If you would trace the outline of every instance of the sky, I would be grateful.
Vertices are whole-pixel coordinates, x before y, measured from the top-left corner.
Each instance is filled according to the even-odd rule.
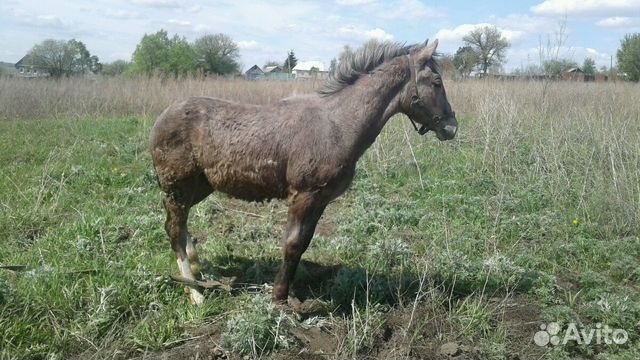
[[[462,37],[477,26],[495,25],[511,43],[504,68],[508,71],[540,63],[541,59],[555,57],[549,52],[553,48],[560,49],[557,57],[569,59],[581,64],[586,57],[592,58],[598,67],[609,67],[612,56],[615,67],[615,54],[625,34],[640,32],[640,0],[439,0],[433,1],[399,0],[265,1],[137,0],[99,0],[85,1],[63,0],[0,0],[0,61],[16,62],[37,43],[49,38],[67,40],[73,38],[84,42],[91,53],[98,56],[103,63],[120,59],[129,60],[142,36],[163,29],[192,41],[205,34],[224,33],[233,38],[239,46],[242,66],[245,70],[256,64],[262,67],[268,60],[283,61],[289,49],[293,49],[299,61],[318,60],[328,66],[332,58],[337,57],[346,44],[356,48],[370,38],[412,44],[435,38],[439,40],[438,52],[452,54],[463,44]]]

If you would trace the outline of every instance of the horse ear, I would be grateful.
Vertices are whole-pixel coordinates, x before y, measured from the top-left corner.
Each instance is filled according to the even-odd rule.
[[[425,44],[424,48],[419,51],[418,56],[418,60],[421,64],[425,64],[435,53],[438,45],[438,40],[436,39],[430,44]]]

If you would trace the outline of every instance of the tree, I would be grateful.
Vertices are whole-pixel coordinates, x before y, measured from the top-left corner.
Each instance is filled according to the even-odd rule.
[[[56,78],[78,74],[95,73],[100,70],[101,65],[97,56],[92,56],[82,42],[72,39],[67,41],[61,40],[47,39],[33,47],[29,52],[27,56],[27,62],[36,68],[46,72],[51,76]]]
[[[68,43],[69,46],[76,49],[75,50],[79,56],[76,60],[76,65],[79,72],[84,73],[90,72],[95,73],[100,72],[102,66],[99,62],[98,57],[94,55],[92,56],[87,49],[84,43],[81,42],[74,39],[70,39]]]
[[[119,76],[127,72],[127,71],[131,65],[131,63],[124,60],[117,60],[111,63],[104,63],[101,70],[101,74],[108,76]]]
[[[133,54],[133,64],[132,69],[134,73],[151,75],[154,71],[159,71],[162,66],[168,62],[170,42],[168,38],[168,34],[165,30],[161,30],[156,33],[151,35],[145,34],[136,48]]]
[[[584,61],[582,66],[582,70],[586,76],[595,76],[596,72],[596,70],[595,61],[589,57],[586,57]]]
[[[161,30],[156,33],[151,35],[145,34],[133,54],[132,73],[150,75],[155,73],[170,74],[175,76],[184,75],[196,72],[198,63],[196,53],[186,40],[175,34],[173,38],[169,38],[166,30]]]
[[[473,30],[462,38],[466,45],[472,48],[478,58],[478,65],[483,74],[487,74],[488,69],[492,66],[500,65],[504,62],[506,50],[510,47],[510,43],[495,26],[483,26]]]
[[[550,76],[557,77],[570,69],[578,67],[577,63],[571,60],[567,59],[561,59],[557,60],[548,60],[543,63],[543,67],[545,74]]]
[[[329,72],[330,74],[334,74],[337,68],[338,60],[335,58],[333,58],[330,63]]]
[[[284,63],[284,68],[286,72],[291,73],[293,68],[297,65],[297,59],[295,55],[293,50],[290,50]]]
[[[198,57],[198,61],[205,72],[222,75],[229,74],[238,73],[240,69],[238,61],[240,57],[239,48],[232,38],[224,34],[220,33],[213,35],[205,35],[199,38],[194,42],[193,47]]]
[[[530,77],[542,75],[544,71],[541,66],[540,66],[536,64],[530,64],[523,68],[517,68],[512,71],[512,75],[519,76]]]
[[[627,78],[632,81],[640,81],[640,33],[635,33],[633,34],[626,34],[624,38],[621,42],[621,45],[617,52],[617,59],[619,71],[625,74]]]
[[[478,65],[479,61],[478,56],[471,46],[466,46],[458,48],[453,58],[453,65],[458,72],[464,77],[469,76],[473,69]]]
[[[456,69],[455,65],[453,63],[453,56],[449,54],[440,54],[437,61],[438,63],[438,67],[440,74],[444,77],[451,77],[455,75]]]
[[[344,45],[343,50],[340,54],[339,57],[339,61],[342,62],[347,60],[351,58],[354,53],[354,50],[348,45]]]
[[[263,69],[270,66],[282,66],[281,63],[278,62],[273,60],[269,60],[264,64]]]
[[[170,43],[168,63],[163,67],[164,73],[171,74],[175,77],[179,77],[177,76],[192,74],[196,72],[198,67],[198,58],[196,53],[191,46],[186,40],[175,35]]]

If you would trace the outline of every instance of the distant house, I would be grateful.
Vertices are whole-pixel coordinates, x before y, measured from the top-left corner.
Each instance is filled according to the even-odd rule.
[[[293,75],[285,71],[283,67],[278,65],[273,65],[275,66],[266,66],[264,69],[264,78],[267,80],[291,80],[293,79]]]
[[[31,65],[30,56],[27,54],[17,62],[14,66],[17,72],[17,75],[23,77],[44,77],[49,76],[47,71],[32,64]]]
[[[257,65],[255,65],[245,72],[245,76],[247,80],[253,81],[258,80],[264,78],[264,73],[262,69]]]
[[[278,65],[275,65],[271,66],[267,66],[264,68],[264,72],[265,74],[272,73],[281,73],[285,70],[280,66]]]
[[[585,81],[585,75],[583,71],[580,68],[576,67],[577,68],[572,68],[564,72],[561,76],[562,80],[571,81]]]
[[[329,71],[325,71],[324,64],[319,61],[306,61],[300,62],[291,70],[295,78],[296,79],[302,80],[311,79],[327,79],[329,75]]]

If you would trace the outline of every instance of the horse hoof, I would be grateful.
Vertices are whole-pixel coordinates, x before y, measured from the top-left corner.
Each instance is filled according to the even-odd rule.
[[[190,266],[192,273],[196,278],[200,278],[200,266],[199,262],[191,262]]]

